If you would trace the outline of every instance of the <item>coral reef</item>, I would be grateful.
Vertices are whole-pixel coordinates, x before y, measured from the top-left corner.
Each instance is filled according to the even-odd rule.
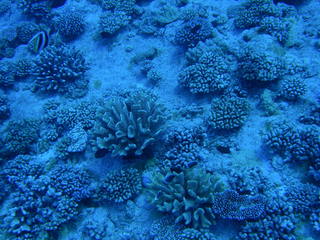
[[[228,175],[228,183],[231,188],[231,189],[235,191],[241,195],[249,195],[254,196],[260,194],[265,194],[270,188],[270,184],[268,181],[267,177],[263,174],[262,169],[258,167],[257,167],[252,168],[230,169]]]
[[[215,234],[213,234],[209,232],[203,231],[199,231],[195,229],[184,229],[180,235],[175,239],[180,240],[191,240],[195,239],[200,240],[214,240],[216,239],[214,235]]]
[[[14,84],[14,76],[12,70],[12,65],[8,63],[2,62],[0,64],[0,88],[1,88],[5,89],[13,86]]]
[[[247,1],[246,1],[239,7],[237,15],[234,21],[235,26],[238,28],[242,29],[246,29],[254,27],[259,26],[264,19],[271,16],[278,17],[282,14],[281,13],[277,7],[273,4],[272,0],[249,0]]]
[[[17,40],[22,44],[27,44],[32,38],[36,33],[40,32],[40,26],[32,22],[23,22],[19,24],[16,29],[17,35]]]
[[[75,98],[81,97],[85,95],[87,91],[88,80],[84,77],[85,73],[88,69],[88,65],[84,57],[81,52],[73,48],[68,47],[64,46],[50,46],[40,53],[40,57],[35,63],[36,68],[34,70],[33,75],[35,78],[35,89],[44,92],[65,94],[70,97]]]
[[[315,128],[311,128],[303,130],[298,130],[286,123],[276,124],[270,129],[265,137],[265,141],[268,147],[280,155],[288,158],[291,160],[315,162],[319,159],[320,152],[319,151],[320,142],[319,131]]]
[[[21,59],[17,61],[14,65],[14,77],[19,80],[22,80],[27,78],[31,76],[34,66],[32,60],[30,60],[26,58],[27,59]]]
[[[319,198],[320,188],[315,186],[311,184],[307,184],[297,183],[295,184],[291,184],[287,189],[286,194],[285,194],[288,200],[292,205],[296,213],[301,213],[305,215],[306,216],[310,215],[312,213],[313,209],[317,209],[320,205]]]
[[[223,186],[216,176],[206,173],[202,168],[191,168],[178,173],[163,170],[162,173],[156,173],[152,182],[148,187],[148,191],[150,202],[155,205],[160,212],[173,214],[176,218],[175,223],[183,223],[184,225],[192,227],[196,229],[201,228],[207,228],[215,223],[215,217],[211,210],[212,202],[215,193],[221,192],[223,190]]]
[[[140,192],[142,187],[141,182],[141,176],[136,168],[130,168],[128,169],[124,169],[117,171],[108,174],[98,186],[95,194],[95,198],[99,201],[110,201],[118,203],[124,202],[134,197]]]
[[[111,150],[113,155],[126,156],[134,155],[135,156],[140,156],[160,135],[162,131],[162,127],[165,121],[166,116],[164,112],[164,108],[157,102],[157,98],[150,93],[141,90],[137,90],[132,92],[129,96],[124,98],[116,97],[109,99],[102,105],[98,115],[98,120],[94,130],[94,134],[96,138],[95,145],[96,150]]]
[[[174,224],[174,220],[172,217],[168,216],[164,216],[152,222],[151,226],[150,227],[150,237],[155,240],[176,240],[176,239],[181,232],[181,226],[176,224]]]
[[[217,99],[212,101],[211,106],[210,115],[208,119],[208,123],[210,127],[216,130],[228,130],[237,129],[241,127],[244,123],[248,116],[249,112],[249,104],[247,100],[242,98],[232,97],[222,97],[224,98]]]
[[[27,154],[34,150],[34,144],[38,141],[39,135],[39,121],[35,120],[31,120],[27,120],[15,121],[10,121],[6,128],[4,133],[1,138],[4,143],[5,143],[0,152],[0,156],[12,157],[16,156],[20,154]]]
[[[52,101],[48,101],[44,106],[44,120],[49,124],[57,131],[60,136],[65,132],[74,128],[75,126],[80,125],[86,130],[91,129],[94,125],[97,112],[97,104],[95,101],[89,102],[91,101],[82,101],[75,104],[73,103],[67,104],[63,104],[58,102]]]
[[[84,33],[86,24],[82,13],[77,11],[66,11],[65,13],[60,15],[57,19],[56,22],[56,26],[60,35],[67,40],[73,40],[77,38],[82,34]]]
[[[297,237],[295,232],[296,228],[297,217],[293,213],[293,209],[290,204],[286,203],[284,199],[275,198],[269,202],[266,208],[266,217],[258,221],[253,222],[249,221],[243,226],[237,238],[237,239],[256,240],[277,239],[281,240],[290,239],[296,239]]]
[[[212,50],[213,51],[208,51],[200,55],[199,59],[196,63],[191,65],[187,67],[180,73],[179,78],[179,83],[183,86],[189,89],[191,93],[214,93],[222,91],[230,85],[230,66],[227,62],[226,58],[222,55],[220,51]]]
[[[281,85],[280,96],[288,100],[296,100],[306,93],[306,85],[303,81],[302,79],[296,78],[285,78],[281,83]]]
[[[50,18],[51,10],[52,8],[61,6],[64,4],[66,0],[18,0],[18,5],[24,14],[30,17],[33,17],[37,19]]]
[[[131,18],[126,13],[122,12],[116,12],[106,11],[100,18],[99,26],[99,30],[100,34],[104,37],[107,37],[113,35],[117,32],[122,28],[129,24]]]
[[[303,115],[299,117],[299,122],[310,125],[314,124],[315,125],[320,126],[320,107],[316,106],[312,108],[309,114]]]
[[[239,74],[242,80],[248,81],[261,82],[266,82],[273,81],[281,79],[286,72],[285,65],[282,59],[267,52],[254,49],[251,47],[246,47],[241,53],[239,59],[239,64],[238,68]]]
[[[4,96],[0,96],[0,122],[9,118],[10,114],[10,110],[7,98],[3,95]]]
[[[176,32],[175,36],[175,40],[176,44],[186,47],[194,47],[199,41],[203,41],[213,36],[213,29],[209,22],[204,18],[201,18],[197,17],[192,19],[191,19],[183,24],[180,29]]]
[[[0,7],[0,16],[2,16],[10,10],[11,6],[11,1],[9,0],[3,0],[2,2],[1,0]]]
[[[37,239],[48,238],[49,232],[57,230],[60,225],[68,221],[78,213],[78,206],[81,200],[87,196],[88,182],[87,177],[83,172],[83,170],[79,170],[62,166],[56,168],[52,171],[52,175],[45,175],[44,165],[33,163],[31,158],[19,157],[8,162],[7,170],[5,173],[13,189],[14,189],[10,196],[9,205],[9,210],[3,216],[2,227],[9,236],[13,236],[16,239]]]
[[[212,210],[214,213],[225,219],[246,220],[255,220],[260,218],[263,216],[265,209],[265,201],[262,197],[258,196],[252,197],[250,196],[240,195],[236,192],[232,190],[227,190],[222,193],[219,193],[214,196]]]
[[[203,128],[198,127],[190,128],[175,129],[170,132],[166,137],[165,144],[169,150],[165,153],[164,160],[162,160],[164,166],[171,168],[171,169],[180,170],[184,168],[188,168],[193,165],[200,161],[201,161],[200,151],[203,146],[206,135]]]

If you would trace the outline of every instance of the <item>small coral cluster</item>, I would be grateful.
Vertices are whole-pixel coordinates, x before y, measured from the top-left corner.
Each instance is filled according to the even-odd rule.
[[[223,190],[223,186],[216,176],[206,173],[202,168],[191,168],[178,173],[168,171],[161,173],[156,173],[152,182],[148,187],[149,199],[157,208],[161,212],[174,214],[175,218],[175,222],[184,224],[185,226],[189,226],[195,228],[207,228],[215,223],[215,216],[211,209],[215,193],[221,192]]]
[[[124,1],[124,0],[117,1],[111,0],[101,0],[101,4],[104,9],[106,9],[100,17],[99,27],[100,29],[99,30],[100,34],[104,37],[112,36],[113,35],[117,32],[124,27],[128,25],[132,18],[132,16],[136,11],[135,0]]]
[[[187,67],[180,73],[179,78],[179,83],[183,86],[189,89],[191,93],[198,93],[202,94],[209,93],[215,93],[220,92],[227,88],[230,84],[230,66],[227,61],[225,57],[219,51],[213,50],[204,53],[200,56],[197,62]]]
[[[16,156],[20,154],[27,154],[36,149],[34,144],[38,141],[39,135],[39,121],[35,120],[27,120],[15,121],[10,121],[8,124],[4,134],[1,137],[1,141],[3,142],[3,146],[1,147],[0,154],[1,156],[5,156],[9,158]]]
[[[208,120],[208,124],[214,129],[219,130],[230,130],[240,128],[244,123],[248,116],[249,112],[249,104],[246,99],[234,97],[228,98],[223,98],[212,101],[210,115]]]
[[[242,50],[239,59],[239,64],[238,68],[239,74],[242,79],[246,81],[262,82],[266,82],[278,80],[285,74],[285,69],[283,60],[281,58],[266,52],[255,49],[249,47]]]
[[[252,222],[248,221],[242,228],[237,238],[239,240],[255,240],[278,239],[296,239],[297,237],[296,231],[297,225],[296,227],[297,218],[294,214],[293,208],[282,199],[276,198],[269,202],[266,208],[266,216],[260,220]]]
[[[2,227],[8,235],[14,237],[14,239],[39,239],[48,238],[50,232],[58,229],[60,225],[68,221],[78,214],[78,207],[81,201],[89,196],[88,188],[90,183],[87,173],[83,170],[77,168],[66,166],[59,166],[55,168],[48,175],[45,171],[44,166],[39,163],[34,158],[26,156],[21,156],[9,161],[4,168],[3,172],[11,189],[11,193],[9,203],[9,211],[3,215]]]
[[[306,84],[304,83],[302,79],[296,78],[287,78],[282,81],[281,86],[280,95],[286,99],[289,100],[296,100],[300,97],[306,93]]]
[[[300,130],[295,128],[291,125],[287,123],[282,124],[276,124],[270,129],[265,138],[265,141],[268,147],[272,149],[276,153],[283,157],[287,161],[293,161],[306,163],[310,169],[309,173],[313,177],[315,181],[320,182],[320,136],[318,128],[309,128]]]
[[[98,114],[98,120],[94,130],[96,141],[94,142],[96,150],[108,150],[112,151],[113,155],[126,156],[140,156],[161,134],[165,120],[164,108],[158,102],[155,96],[145,91],[138,90],[133,92],[126,98],[116,97],[109,99],[102,105]]]
[[[208,21],[204,18],[202,18],[196,17],[185,22],[180,29],[176,32],[175,37],[175,42],[179,45],[186,47],[194,47],[199,41],[203,41],[213,36],[213,31],[212,27]]]
[[[99,201],[109,201],[119,203],[124,202],[134,197],[140,192],[142,187],[141,182],[141,176],[136,168],[130,168],[129,169],[125,169],[113,172],[108,174],[99,185],[95,194],[95,198]]]
[[[204,144],[204,142],[206,135],[203,128],[193,127],[195,128],[185,128],[178,130],[174,130],[167,135],[166,139],[165,144],[169,150],[165,154],[164,165],[172,169],[179,170],[184,168],[188,168],[193,165],[198,163],[201,159],[200,152],[201,148]]]
[[[87,90],[88,81],[85,77],[85,73],[88,69],[88,65],[82,53],[74,48],[70,48],[66,46],[51,46],[42,51],[39,58],[35,63],[36,68],[34,70],[33,75],[35,78],[35,89],[44,92],[65,94],[71,97],[76,98],[84,96],[86,94]]]
[[[57,28],[61,36],[65,38],[67,40],[73,40],[80,36],[80,35],[84,33],[85,29],[85,21],[82,13],[74,11],[69,11],[65,13],[61,15],[60,15],[56,21]]]
[[[277,8],[273,3],[272,0],[249,0],[251,1],[247,1],[240,6],[238,11],[239,11],[234,21],[236,27],[242,29],[244,29],[258,26],[265,17],[275,16],[279,16],[280,14],[279,10]]]

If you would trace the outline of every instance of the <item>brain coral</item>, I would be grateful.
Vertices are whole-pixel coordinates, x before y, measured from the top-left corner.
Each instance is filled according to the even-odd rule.
[[[156,173],[151,183],[148,187],[148,198],[157,208],[161,212],[173,214],[176,219],[176,223],[182,223],[187,226],[197,229],[202,228],[207,228],[214,224],[215,217],[211,210],[211,204],[215,193],[223,191],[223,186],[219,181],[216,176],[207,173],[201,168],[190,168],[178,173],[163,170],[163,173]]]
[[[157,100],[155,96],[145,91],[137,90],[130,93],[130,95],[124,98],[120,97],[114,97],[105,102],[98,113],[98,120],[94,130],[96,140],[94,143],[96,150],[111,150],[113,155],[126,156],[140,156],[150,145],[156,141],[162,132],[166,116],[165,115],[163,106],[157,102]]]

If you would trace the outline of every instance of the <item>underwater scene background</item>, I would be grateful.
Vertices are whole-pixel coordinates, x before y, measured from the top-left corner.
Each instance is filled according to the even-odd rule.
[[[320,0],[65,0],[0,0],[0,239],[17,240],[257,240],[320,240]]]

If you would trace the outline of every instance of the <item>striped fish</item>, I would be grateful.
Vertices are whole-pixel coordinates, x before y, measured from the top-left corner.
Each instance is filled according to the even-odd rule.
[[[49,35],[47,31],[40,31],[42,32],[38,32],[29,42],[29,45],[32,51],[37,54],[38,53],[42,51],[42,50],[48,46],[49,42]]]

